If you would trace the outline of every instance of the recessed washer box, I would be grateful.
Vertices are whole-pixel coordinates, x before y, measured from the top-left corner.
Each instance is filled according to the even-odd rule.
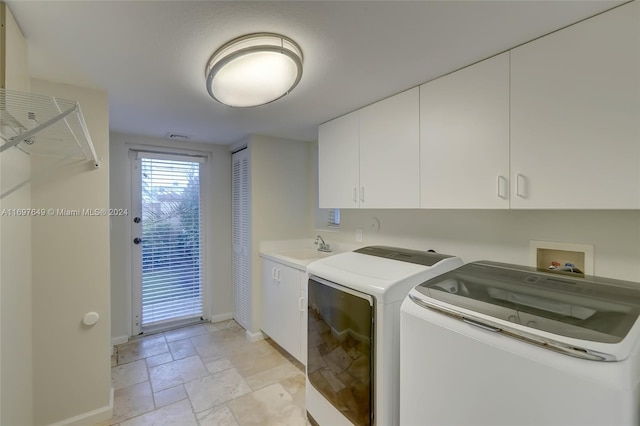
[[[534,267],[547,270],[555,262],[559,263],[562,268],[567,262],[572,264],[585,275],[594,275],[594,246],[587,244],[567,243],[530,240],[529,245],[529,264]]]

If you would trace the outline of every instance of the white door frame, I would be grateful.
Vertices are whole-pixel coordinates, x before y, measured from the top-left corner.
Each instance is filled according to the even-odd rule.
[[[209,206],[211,202],[210,193],[211,172],[210,168],[211,162],[209,153],[182,149],[174,149],[152,146],[145,146],[129,145],[130,169],[130,218],[128,249],[128,260],[130,264],[130,280],[129,285],[131,297],[131,303],[129,311],[131,315],[131,336],[142,334],[141,321],[141,310],[142,304],[140,286],[142,275],[142,256],[141,245],[133,245],[133,239],[141,234],[140,225],[134,223],[134,217],[141,217],[141,187],[140,164],[138,153],[150,153],[162,155],[172,155],[186,157],[196,157],[204,160],[200,168],[200,208],[201,218],[200,229],[201,233],[202,313],[204,320],[209,320],[211,315],[211,282],[212,273],[209,259],[210,247],[212,243],[208,237],[210,224],[210,210]]]

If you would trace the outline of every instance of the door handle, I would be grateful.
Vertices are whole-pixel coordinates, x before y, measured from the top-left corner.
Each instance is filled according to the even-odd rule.
[[[356,203],[357,203],[357,188],[354,187],[353,190],[353,202]]]
[[[364,186],[361,187],[360,198],[360,200],[363,204],[365,200],[364,191]]]
[[[276,275],[277,268],[275,267],[273,267],[272,270],[272,278],[275,282],[277,280]]]
[[[139,217],[135,217],[133,220],[136,224],[141,222],[141,218]]]
[[[305,299],[304,297],[300,297],[299,300],[299,310],[302,312],[304,312],[305,308],[304,305]]]
[[[142,241],[142,239],[138,237],[137,237],[133,239],[133,243],[137,245],[141,243]]]

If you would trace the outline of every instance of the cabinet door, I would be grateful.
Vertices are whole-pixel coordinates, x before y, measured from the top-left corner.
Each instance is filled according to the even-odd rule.
[[[280,264],[280,279],[279,286],[282,309],[278,314],[281,319],[280,327],[282,334],[278,344],[297,359],[301,359],[301,352],[300,348],[301,342],[301,333],[300,296],[300,277],[301,271]]]
[[[277,341],[281,335],[279,325],[281,322],[279,316],[282,310],[280,291],[277,276],[279,264],[263,258],[262,262],[263,266],[262,278],[262,322],[261,329],[274,340]]]
[[[509,209],[509,53],[504,53],[420,86],[420,170],[421,208],[444,208]]]
[[[319,197],[319,208],[357,208],[359,205],[357,192],[359,187],[359,124],[358,111],[356,111],[323,124],[319,126],[318,155]]]
[[[301,359],[301,329],[300,292],[300,277],[301,271],[263,258],[262,321],[262,330],[282,348],[298,359]]]
[[[419,89],[417,87],[371,105],[360,110],[360,208],[419,208],[419,189],[420,180],[419,167]]]
[[[511,171],[512,181],[511,208],[612,209],[640,209],[640,44],[640,2],[633,2],[511,50]]]

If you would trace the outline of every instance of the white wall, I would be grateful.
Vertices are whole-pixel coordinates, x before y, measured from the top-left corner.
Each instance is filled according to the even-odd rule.
[[[33,355],[32,330],[31,225],[31,218],[3,215],[0,219],[0,399],[0,425],[28,425],[33,423]],[[0,14],[3,18],[2,38],[0,42],[5,49],[5,56],[0,59],[4,79],[0,84],[3,88],[25,92],[29,91],[29,80],[27,60],[27,45],[10,11],[4,4],[0,4]],[[0,187],[2,192],[30,177],[30,157],[16,149],[9,149],[0,155]],[[0,211],[4,209],[29,208],[31,204],[31,190],[29,184],[0,200]]]
[[[250,151],[251,183],[251,239],[252,297],[253,307],[250,333],[254,334],[259,332],[261,323],[261,300],[262,276],[261,260],[259,256],[259,241],[309,238],[312,232],[312,207],[309,196],[309,165],[309,143],[257,135],[253,135],[248,138]]]
[[[433,249],[439,252],[461,256],[465,262],[483,259],[529,265],[529,240],[538,240],[571,243],[591,244],[595,247],[594,274],[613,278],[640,281],[640,211],[520,211],[472,210],[342,210],[342,224],[340,232],[324,234],[329,241],[355,242],[356,228],[364,229],[363,244],[384,244],[425,250]],[[376,233],[366,231],[369,217],[377,217],[380,221],[380,231]]]
[[[203,206],[211,212],[209,222],[204,224],[205,245],[207,249],[204,262],[206,269],[205,297],[208,299],[210,312],[206,315],[214,319],[230,317],[233,309],[233,295],[231,281],[231,154],[226,146],[168,141],[167,140],[112,133],[110,145],[111,166],[110,175],[111,184],[110,203],[111,208],[127,208],[131,211],[131,178],[130,161],[128,154],[131,147],[192,150],[200,152],[209,156],[209,160],[203,169],[203,179],[205,180]],[[112,309],[112,338],[114,343],[122,343],[130,337],[132,329],[131,322],[131,222],[133,218],[129,216],[113,217],[111,224],[111,287]]]
[[[309,161],[308,156],[310,143],[258,135],[252,135],[250,148],[251,152],[252,224],[255,235],[263,239],[288,239],[306,237],[311,229],[312,218],[309,204],[308,181]]]
[[[33,372],[32,319],[31,246],[31,217],[3,216],[0,219],[0,310],[1,392],[1,409],[0,424],[13,425],[32,424],[33,402]],[[8,188],[30,177],[30,157],[15,148],[2,153],[0,160],[0,172],[3,189]],[[0,210],[22,209],[31,207],[31,191],[28,185],[0,200]]]
[[[105,216],[64,217],[48,215],[32,219],[33,328],[34,402],[34,424],[42,425],[86,415],[85,423],[91,424],[111,416],[109,249],[109,218]],[[35,93],[79,101],[96,150],[103,163],[101,168],[95,170],[90,162],[84,161],[60,168],[31,185],[33,207],[49,209],[108,209],[109,179],[108,99],[104,91],[54,83],[42,80],[31,79],[31,91]],[[83,317],[89,310],[100,314],[100,321],[90,328],[82,324]],[[32,157],[33,173],[50,163],[52,159]]]
[[[19,27],[8,7],[2,5],[6,7],[5,24],[6,28],[4,34],[6,35],[5,44],[5,55],[7,60],[5,61],[4,88],[12,90],[25,91],[29,90],[28,54],[27,43],[23,36]]]

